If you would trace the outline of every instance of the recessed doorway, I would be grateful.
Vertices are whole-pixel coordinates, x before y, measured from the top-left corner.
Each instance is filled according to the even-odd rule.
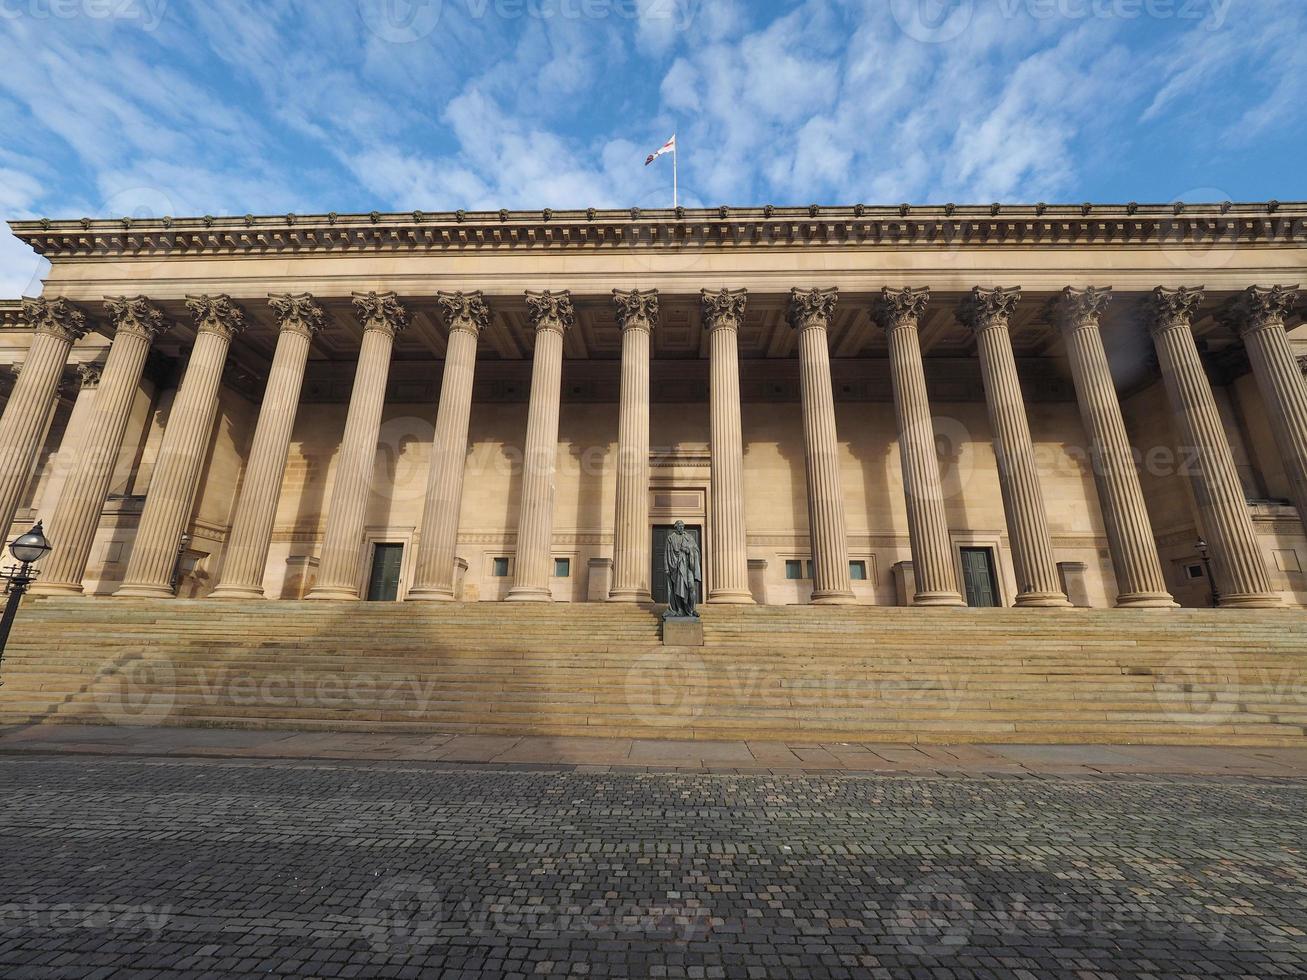
[[[989,547],[961,547],[961,560],[967,605],[974,607],[999,607],[1000,603],[993,552]]]
[[[397,602],[402,569],[404,547],[402,543],[378,542],[373,545],[373,554],[371,570],[368,582],[367,601]]]

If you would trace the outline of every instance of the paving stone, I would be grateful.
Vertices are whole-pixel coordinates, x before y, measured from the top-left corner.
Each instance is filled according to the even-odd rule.
[[[1269,776],[1120,774],[1095,778],[1034,774],[744,774],[536,769],[395,762],[156,759],[33,755],[0,757],[0,876],[0,977],[354,976],[931,977],[1303,976],[1307,969],[1307,863],[1301,843],[1307,781]]]

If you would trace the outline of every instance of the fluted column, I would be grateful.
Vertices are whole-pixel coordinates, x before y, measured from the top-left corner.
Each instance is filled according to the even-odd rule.
[[[124,578],[115,595],[131,597],[169,597],[174,594],[171,582],[181,537],[191,516],[196,490],[213,429],[223,369],[232,337],[245,328],[242,311],[225,295],[187,297],[186,303],[196,322],[197,334],[182,382],[172,405]]]
[[[929,289],[920,287],[893,290],[883,287],[881,298],[873,309],[873,316],[885,331],[888,345],[910,544],[916,588],[913,604],[928,606],[965,606],[957,581],[957,568],[949,533],[933,425],[918,334],[918,320],[929,300]]]
[[[317,581],[306,599],[358,599],[362,541],[395,334],[408,326],[407,312],[393,292],[354,293],[353,302],[363,326],[363,336],[331,493]]]
[[[813,588],[811,600],[814,604],[846,604],[854,602],[849,571],[846,523],[839,458],[839,450],[829,358],[828,329],[837,301],[837,289],[807,289],[793,288],[788,313],[790,325],[798,334],[801,404],[803,422],[810,543],[813,559]]]
[[[1019,288],[975,288],[959,309],[959,317],[975,332],[1006,520],[1018,586],[1016,606],[1062,607],[1071,605],[1062,590],[1052,550],[1043,495],[1034,455],[1034,449],[1008,330],[1009,319],[1020,297]]]
[[[22,300],[22,317],[33,332],[31,345],[0,420],[0,535],[7,536],[20,501],[31,479],[35,460],[45,434],[51,407],[74,341],[82,337],[87,331],[85,315],[62,298],[37,298]]]
[[[575,323],[570,292],[527,292],[527,302],[536,333],[517,533],[514,583],[505,599],[514,601],[551,601],[550,582],[552,551],[552,528],[559,421],[564,332]]]
[[[1083,426],[1090,440],[1091,465],[1102,511],[1118,590],[1116,606],[1132,608],[1177,607],[1167,588],[1133,456],[1099,328],[1099,320],[1111,297],[1110,289],[1066,287],[1050,306],[1051,319],[1058,325],[1064,338]]]
[[[280,327],[277,345],[263,394],[262,402],[243,482],[228,541],[221,579],[211,598],[263,598],[263,579],[296,415],[312,337],[324,326],[324,313],[309,294],[282,294],[269,297]]]
[[[478,336],[491,316],[480,291],[468,292],[439,292],[438,297],[449,331],[432,447],[429,473],[416,562],[415,581],[406,598],[412,600],[454,600],[454,571],[463,491]]]
[[[1210,547],[1214,571],[1220,586],[1221,606],[1274,607],[1282,603],[1272,586],[1210,384],[1203,367],[1191,329],[1194,314],[1204,294],[1201,288],[1184,287],[1176,289],[1157,287],[1148,302],[1150,328],[1181,447],[1194,452],[1194,465],[1190,468],[1189,479],[1199,511],[1200,524]]]
[[[87,439],[103,367],[101,362],[86,362],[75,365],[74,377],[66,376],[60,391],[75,390],[73,404],[60,437],[59,447],[45,462],[45,479],[39,488],[29,485],[31,510],[42,519],[48,533],[50,518],[62,492],[69,472],[81,457]],[[42,444],[49,438],[49,426]],[[51,411],[50,418],[51,423],[55,413]]]
[[[1268,288],[1253,286],[1231,301],[1223,311],[1224,319],[1239,332],[1248,354],[1253,373],[1266,408],[1266,413],[1290,486],[1291,495],[1301,520],[1307,523],[1307,386],[1286,334],[1285,322],[1298,297],[1298,287],[1273,286]]]
[[[170,326],[160,311],[143,296],[110,298],[104,304],[116,331],[102,371],[86,438],[65,482],[46,532],[53,548],[33,592],[37,594],[80,594],[88,561],[149,351],[154,338]]]
[[[704,325],[709,332],[710,362],[711,515],[712,525],[709,543],[709,602],[747,604],[754,601],[749,589],[746,528],[744,515],[742,426],[739,378],[738,332],[745,308],[746,293],[745,289],[712,291],[704,289],[701,294]]]
[[[650,372],[651,333],[658,318],[658,298],[656,290],[615,290],[614,296],[619,324],[622,331],[622,349],[618,433],[618,462],[614,530],[614,570],[609,599],[616,601],[651,601],[651,531],[649,522]]]

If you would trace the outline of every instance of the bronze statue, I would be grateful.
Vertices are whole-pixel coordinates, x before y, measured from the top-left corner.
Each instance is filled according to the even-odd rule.
[[[669,604],[663,618],[699,618],[695,606],[702,575],[700,550],[694,536],[687,532],[683,521],[676,521],[672,532],[666,538],[664,558]]]

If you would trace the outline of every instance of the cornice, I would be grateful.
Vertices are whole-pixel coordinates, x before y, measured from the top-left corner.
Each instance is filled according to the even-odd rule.
[[[132,255],[215,255],[286,253],[455,251],[469,249],[609,249],[699,247],[887,247],[956,248],[964,246],[1051,247],[1123,246],[1140,247],[1221,247],[1307,244],[1307,202],[1272,203],[1011,205],[864,205],[703,209],[432,212],[136,219],[10,221],[14,235],[48,258]]]

